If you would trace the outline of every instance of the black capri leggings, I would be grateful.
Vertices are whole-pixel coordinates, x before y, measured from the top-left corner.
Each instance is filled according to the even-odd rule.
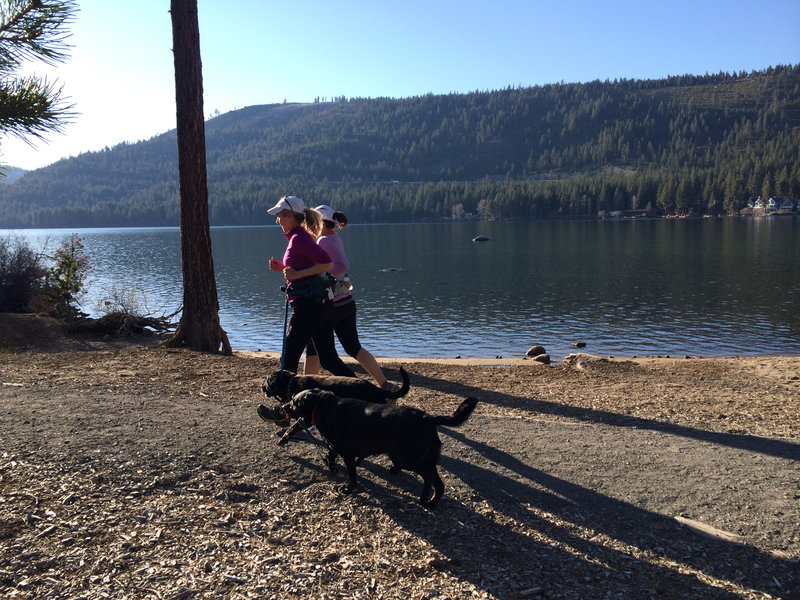
[[[332,329],[347,354],[355,359],[362,347],[359,340],[357,328],[356,313],[356,303],[352,296],[350,296],[340,301],[333,303],[331,319]],[[310,342],[306,349],[307,356],[312,356],[320,353],[313,346]],[[323,368],[330,371],[330,369],[326,366],[322,356],[320,354],[320,363]]]
[[[326,370],[335,375],[351,377],[355,377],[354,371],[344,364],[336,352],[331,324],[332,306],[331,302],[319,303],[311,299],[297,298],[291,302],[292,312],[287,328],[284,356],[284,368],[296,373],[303,350],[307,346],[315,346],[320,357],[320,362]]]

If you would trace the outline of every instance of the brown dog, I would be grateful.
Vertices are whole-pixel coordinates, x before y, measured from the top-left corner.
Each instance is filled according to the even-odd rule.
[[[315,426],[329,448],[327,464],[332,473],[336,472],[336,455],[341,456],[347,468],[349,480],[344,489],[345,493],[353,492],[357,484],[356,465],[361,458],[381,454],[387,454],[394,464],[393,471],[403,469],[415,472],[423,478],[423,487],[419,503],[428,508],[433,508],[442,496],[445,487],[438,474],[437,467],[441,444],[437,429],[440,425],[454,427],[461,425],[468,419],[478,402],[476,398],[466,398],[451,416],[432,416],[421,410],[407,406],[375,404],[349,398],[341,398],[329,391],[314,389],[297,393],[283,408],[290,416]]]
[[[276,398],[281,402],[286,402],[294,395],[304,390],[311,389],[321,389],[330,391],[343,398],[352,398],[375,403],[389,403],[407,394],[410,388],[410,383],[408,375],[404,368],[400,367],[399,371],[403,382],[399,390],[391,392],[384,390],[365,379],[353,377],[314,375],[299,375],[287,370],[279,370],[272,373],[265,379],[262,389],[266,396]]]

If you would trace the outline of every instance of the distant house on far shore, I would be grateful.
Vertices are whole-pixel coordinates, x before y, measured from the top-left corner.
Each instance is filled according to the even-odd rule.
[[[800,200],[795,200],[787,198],[771,197],[765,204],[759,196],[757,199],[750,198],[746,206],[739,211],[739,214],[743,216],[763,216],[771,214],[789,214],[795,211],[800,211]]]
[[[787,198],[771,197],[766,206],[766,214],[788,214],[793,212],[796,208],[800,208],[800,202],[798,202],[798,206],[795,206],[795,202],[791,199]]]

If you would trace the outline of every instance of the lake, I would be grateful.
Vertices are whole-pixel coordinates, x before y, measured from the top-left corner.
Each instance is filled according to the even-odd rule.
[[[520,357],[534,344],[542,344],[555,360],[570,354],[576,341],[586,343],[585,352],[606,356],[715,356],[800,354],[800,217],[525,222],[521,223],[477,223],[351,225],[340,232],[350,259],[362,344],[378,357]],[[82,304],[85,311],[99,315],[99,305],[114,287],[142,294],[152,315],[171,314],[183,300],[178,228],[109,229],[0,231],[0,236],[19,235],[38,250],[46,243],[50,254],[73,232],[80,234],[94,269],[89,278],[89,292]],[[280,352],[284,319],[284,300],[281,276],[266,269],[269,256],[282,257],[286,241],[277,225],[211,228],[221,322],[234,349]],[[472,242],[480,234],[489,241]]]

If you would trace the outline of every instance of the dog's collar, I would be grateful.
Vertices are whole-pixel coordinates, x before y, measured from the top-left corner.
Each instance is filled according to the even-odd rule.
[[[321,401],[321,397],[319,396],[318,395],[315,401],[311,413],[311,424],[312,426],[316,426],[316,413]]]

